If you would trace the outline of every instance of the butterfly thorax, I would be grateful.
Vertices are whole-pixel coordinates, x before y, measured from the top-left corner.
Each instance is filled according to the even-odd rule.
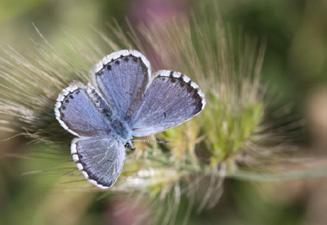
[[[123,121],[118,119],[115,119],[111,121],[110,124],[112,128],[119,136],[125,140],[130,140],[132,136],[132,133],[130,129],[129,128],[127,123]]]

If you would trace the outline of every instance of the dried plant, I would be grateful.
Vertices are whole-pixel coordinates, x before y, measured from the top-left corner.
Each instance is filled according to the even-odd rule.
[[[145,193],[149,200],[149,204],[156,208],[157,218],[164,215],[163,224],[173,223],[178,213],[177,207],[182,198],[187,197],[190,206],[197,205],[198,210],[215,205],[221,196],[224,177],[228,176],[252,179],[254,175],[258,175],[257,169],[251,174],[243,171],[241,165],[245,165],[249,168],[263,168],[254,166],[274,157],[274,151],[286,148],[279,143],[267,145],[274,136],[274,129],[269,129],[269,124],[265,124],[265,116],[268,109],[265,96],[265,87],[259,81],[265,46],[245,36],[227,29],[219,18],[214,19],[208,12],[201,11],[200,15],[194,14],[188,17],[171,18],[167,21],[155,20],[146,25],[141,25],[136,29],[125,29],[110,25],[111,37],[95,29],[96,37],[84,38],[68,37],[64,54],[60,52],[36,29],[41,39],[33,42],[30,52],[21,52],[10,46],[2,46],[0,56],[0,130],[15,136],[24,136],[26,140],[34,142],[29,147],[33,149],[39,142],[43,146],[41,151],[45,153],[55,151],[68,157],[70,137],[55,120],[54,111],[55,100],[59,92],[73,80],[89,82],[89,70],[97,61],[110,52],[124,48],[135,48],[145,53],[153,64],[154,69],[169,68],[182,72],[193,78],[205,92],[208,106],[200,116],[179,127],[171,129],[154,137],[134,140],[137,150],[128,155],[123,172],[117,183],[109,192]],[[73,162],[60,162],[61,157],[55,170],[61,166],[73,171],[75,166]],[[172,207],[168,210],[159,206],[158,199]],[[78,183],[79,188],[84,186],[84,181]],[[187,214],[192,209],[186,209]],[[73,179],[69,176],[65,180]]]

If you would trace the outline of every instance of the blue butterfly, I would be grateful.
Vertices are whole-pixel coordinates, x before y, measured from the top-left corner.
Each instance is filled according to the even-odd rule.
[[[62,127],[77,137],[71,142],[71,154],[78,168],[89,182],[102,189],[110,188],[115,182],[121,173],[125,158],[125,145],[132,146],[131,138],[151,135],[183,123],[199,113],[205,106],[204,94],[194,82],[187,76],[178,72],[163,70],[157,72],[151,77],[151,65],[144,55],[135,50],[120,50],[105,57],[97,64],[91,74],[94,85],[87,86],[77,82],[73,82],[59,94],[55,107],[55,115]]]

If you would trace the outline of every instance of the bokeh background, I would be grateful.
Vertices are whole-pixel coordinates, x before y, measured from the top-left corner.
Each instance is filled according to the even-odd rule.
[[[224,1],[220,0],[219,4],[220,14],[224,23],[256,39],[263,40],[266,44],[266,52],[261,79],[272,95],[278,95],[279,105],[291,105],[294,109],[293,118],[304,118],[306,131],[297,138],[306,148],[306,153],[321,158],[325,156],[327,147],[327,1],[321,0],[314,1],[304,0],[276,0],[272,1],[252,0],[242,0]],[[118,225],[131,224],[139,219],[147,210],[146,206],[131,209],[127,206],[133,203],[133,199],[127,199],[122,196],[114,196],[71,189],[64,186],[62,190],[51,188],[57,182],[60,171],[51,172],[44,171],[34,174],[35,168],[42,168],[42,162],[48,166],[56,162],[48,156],[43,160],[36,156],[29,154],[27,150],[13,153],[8,150],[13,148],[3,141],[0,145],[0,224],[63,224],[108,224]],[[162,19],[182,15],[188,15],[191,9],[196,10],[201,7],[202,1],[190,0],[57,0],[0,0],[0,43],[8,44],[27,53],[30,48],[30,41],[39,37],[36,27],[57,50],[64,52],[68,35],[92,37],[95,28],[105,28],[108,22],[115,21],[123,27],[127,27],[126,18],[129,18],[131,26],[135,26],[139,23],[147,23],[149,19],[148,14]],[[187,224],[218,224],[231,225],[242,224],[246,225],[265,224],[271,225],[284,224],[319,225],[327,224],[327,183],[325,178],[309,178],[289,181],[261,182],[242,181],[229,179],[224,183],[224,194],[216,207],[200,212],[191,212]],[[176,224],[182,224],[184,217],[176,218]],[[111,36],[111,29],[105,29],[106,35]],[[10,145],[20,145],[11,141]],[[62,160],[69,160],[64,155]],[[188,205],[187,200],[181,204]]]

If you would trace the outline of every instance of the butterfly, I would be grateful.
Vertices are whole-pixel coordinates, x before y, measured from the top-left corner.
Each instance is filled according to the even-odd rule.
[[[55,107],[55,116],[62,127],[75,136],[71,143],[71,154],[78,168],[90,183],[102,189],[110,188],[115,183],[121,172],[124,164],[126,152],[125,145],[133,149],[132,137],[142,137],[154,134],[176,126],[190,119],[201,112],[206,104],[204,95],[197,84],[184,74],[177,72],[165,70],[160,70],[151,77],[151,67],[149,62],[143,54],[135,50],[120,50],[110,54],[97,63],[91,73],[92,83],[87,85],[74,81],[58,95]]]

